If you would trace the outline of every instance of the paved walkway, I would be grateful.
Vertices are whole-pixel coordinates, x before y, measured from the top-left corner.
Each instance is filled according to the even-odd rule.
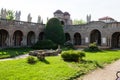
[[[99,69],[101,68],[94,70],[96,71],[91,72],[84,76],[83,77],[82,79],[76,79],[79,80],[116,80],[117,76],[116,78],[116,72],[119,71],[120,71],[120,60],[117,60],[117,61],[113,63],[108,65],[102,69]],[[119,74],[119,76],[120,76],[120,75]]]
[[[0,59],[0,61],[12,60],[15,59],[25,58],[29,55],[27,54],[23,54],[25,55],[20,55],[12,58]]]

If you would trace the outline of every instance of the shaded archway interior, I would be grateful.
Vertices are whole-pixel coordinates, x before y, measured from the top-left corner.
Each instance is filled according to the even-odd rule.
[[[23,38],[23,34],[20,30],[16,30],[18,31],[15,31],[13,37],[15,47],[16,46],[21,46]]]
[[[71,40],[70,35],[69,33],[65,33],[65,42],[70,41]]]
[[[97,45],[101,45],[101,34],[99,30],[93,30],[90,35],[90,43],[96,42]]]
[[[120,32],[115,32],[114,34],[113,32],[112,39],[112,43],[111,41],[112,47],[113,48],[120,48]]]
[[[40,32],[39,35],[39,41],[43,40],[44,38],[44,32]]]
[[[9,36],[8,31],[7,31],[3,29],[1,29],[0,32],[0,47],[8,46],[7,45],[7,41]]]
[[[74,36],[74,44],[77,45],[81,45],[81,37],[80,33],[75,33]]]
[[[35,42],[35,33],[32,31],[30,31],[27,36],[27,45],[30,46],[34,44]]]

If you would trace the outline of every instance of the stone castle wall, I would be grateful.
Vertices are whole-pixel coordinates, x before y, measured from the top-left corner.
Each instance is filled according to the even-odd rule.
[[[92,31],[97,30],[95,31],[99,31],[101,36],[99,40],[101,40],[100,46],[111,47],[112,47],[112,36],[115,32],[119,32],[120,34],[120,24],[119,22],[111,23],[106,23],[98,21],[94,21],[86,24],[80,25],[68,25],[64,26],[64,33],[68,33],[70,36],[70,42],[74,44],[75,44],[75,34],[78,33],[79,33],[81,37],[80,36],[81,43],[76,45],[82,45],[89,46],[87,45],[91,42],[90,38],[91,40],[91,35]],[[23,35],[22,36],[22,40],[19,46],[28,46],[27,41],[30,40],[26,38],[28,38],[28,33],[32,31],[34,34],[34,41],[35,41],[34,43],[38,41],[40,36],[40,33],[43,32],[44,32],[45,25],[43,24],[34,23],[28,22],[16,21],[0,20],[0,30],[4,30],[8,32],[8,34],[6,40],[5,38],[6,42],[2,41],[6,44],[3,46],[2,42],[1,45],[1,47],[17,47],[15,44],[14,38],[15,32],[16,31],[21,31]],[[119,38],[116,40],[120,40]],[[0,33],[1,35],[3,34],[1,33]],[[3,39],[4,41],[4,36]],[[119,37],[119,34],[118,35]],[[119,41],[118,42],[119,44]]]

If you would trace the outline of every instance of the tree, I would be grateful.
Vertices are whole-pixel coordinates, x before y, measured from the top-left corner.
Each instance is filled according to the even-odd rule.
[[[46,25],[45,32],[45,38],[51,40],[55,43],[59,45],[60,45],[64,44],[65,40],[65,35],[63,29],[63,28],[60,22],[57,18],[53,18],[49,19]]]
[[[84,20],[80,19],[81,20],[75,19],[73,22],[74,25],[85,24],[86,22]]]
[[[14,20],[15,16],[14,11],[10,10],[5,11],[7,12],[6,19],[10,20]]]

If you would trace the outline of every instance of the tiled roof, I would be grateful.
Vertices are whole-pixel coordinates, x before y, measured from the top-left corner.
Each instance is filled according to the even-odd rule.
[[[107,16],[105,17],[99,18],[99,20],[106,20],[110,19],[111,20],[115,20],[112,18]]]

